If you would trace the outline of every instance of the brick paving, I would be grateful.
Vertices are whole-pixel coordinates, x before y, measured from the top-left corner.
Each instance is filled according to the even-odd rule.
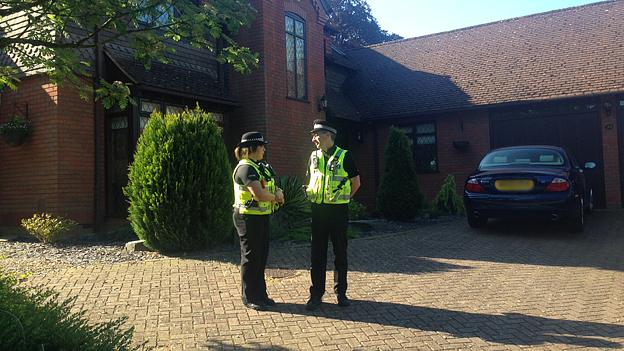
[[[279,303],[271,311],[259,312],[244,308],[240,302],[238,259],[236,251],[131,263],[101,264],[33,275],[32,282],[57,289],[64,296],[77,295],[76,309],[87,309],[89,318],[97,322],[126,315],[136,330],[135,339],[161,350],[257,350],[379,350],[400,349],[423,350],[595,350],[624,349],[624,211],[597,211],[589,218],[586,233],[573,236],[555,226],[537,223],[498,222],[481,231],[470,230],[462,220],[449,220],[401,233],[350,240],[349,296],[355,301],[349,308],[337,307],[330,286],[322,307],[313,313],[304,310],[309,282],[308,270],[309,246],[273,245],[270,253],[268,289],[270,295]],[[333,280],[329,272],[328,284]]]

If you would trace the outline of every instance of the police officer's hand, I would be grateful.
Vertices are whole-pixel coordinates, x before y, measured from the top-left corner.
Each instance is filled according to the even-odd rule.
[[[282,189],[277,188],[275,195],[275,200],[278,204],[283,205],[285,201],[284,195]]]

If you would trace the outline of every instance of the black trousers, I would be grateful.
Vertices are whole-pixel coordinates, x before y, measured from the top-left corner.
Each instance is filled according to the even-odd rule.
[[[312,204],[312,233],[311,256],[311,278],[312,284],[310,288],[310,295],[314,298],[321,298],[325,292],[328,240],[331,239],[335,258],[334,265],[334,292],[337,294],[345,294],[347,289],[347,271],[348,267],[347,252],[348,204],[340,204],[336,205],[324,204]]]
[[[240,242],[241,260],[241,285],[242,299],[244,303],[250,302],[253,303],[262,302],[268,298],[265,276],[265,270],[267,262],[269,247],[269,215],[242,215],[235,209],[233,215],[233,221],[239,237]]]

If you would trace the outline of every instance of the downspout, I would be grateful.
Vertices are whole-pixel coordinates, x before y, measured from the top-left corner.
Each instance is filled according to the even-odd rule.
[[[100,87],[100,83],[102,58],[102,52],[99,40],[99,31],[96,25],[94,39],[95,49],[95,68],[93,76],[93,100],[94,132],[93,136],[94,140],[94,170],[93,205],[93,220],[94,230],[96,233],[100,231],[101,227],[100,212],[100,207],[99,203],[100,199],[100,194],[99,194],[101,179],[99,172],[100,158],[100,149],[99,140],[100,128],[99,124],[101,111],[96,100],[96,90]]]
[[[379,161],[379,152],[378,145],[379,147],[378,137],[378,133],[377,129],[373,123],[369,121],[369,125],[373,131],[373,150],[374,172],[374,178],[375,190],[374,188],[375,200],[377,197],[377,192],[379,188],[380,181],[379,176],[380,172],[379,167],[380,162]]]

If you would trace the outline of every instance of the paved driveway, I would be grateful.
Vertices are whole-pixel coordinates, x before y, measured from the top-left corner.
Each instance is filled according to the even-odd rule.
[[[279,304],[270,312],[257,312],[241,307],[237,253],[219,253],[190,258],[175,258],[136,263],[97,265],[34,276],[35,283],[44,283],[61,291],[63,295],[78,295],[77,308],[87,308],[93,321],[126,315],[136,328],[136,340],[146,340],[158,349],[177,349],[365,350],[388,349],[437,350],[517,350],[624,349],[624,211],[599,211],[589,218],[586,232],[581,235],[570,235],[556,227],[541,224],[498,222],[479,232],[468,229],[463,221],[451,220],[424,226],[414,231],[352,240],[350,244],[349,296],[355,300],[351,308],[336,307],[332,294],[328,293],[321,309],[313,312],[303,310],[309,282],[307,270],[309,255],[307,246],[274,245],[270,254],[268,292]]]

